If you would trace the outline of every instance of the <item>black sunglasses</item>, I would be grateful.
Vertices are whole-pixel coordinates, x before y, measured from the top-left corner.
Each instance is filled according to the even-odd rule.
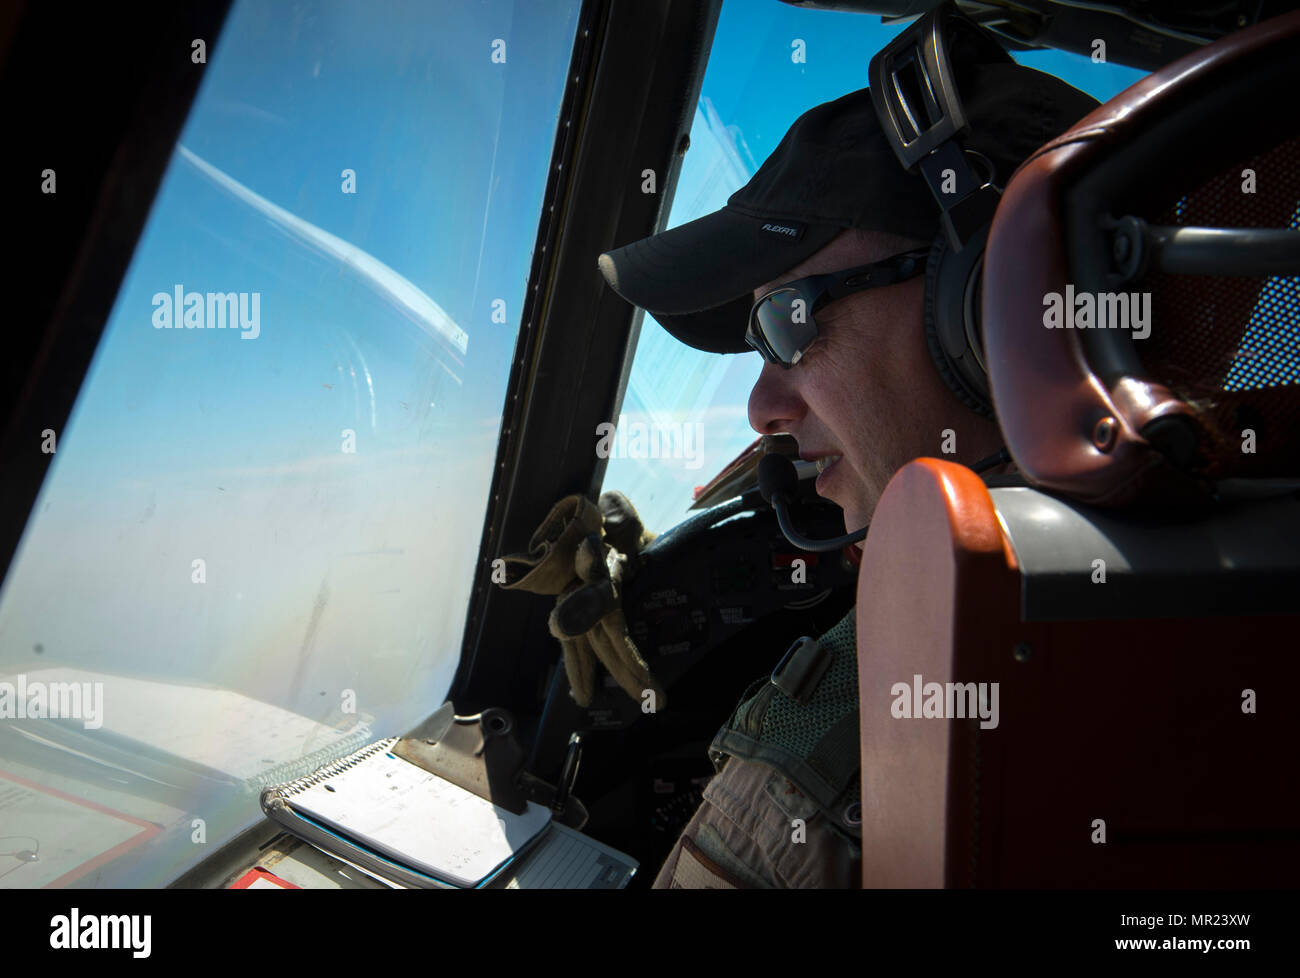
[[[759,352],[766,361],[788,368],[795,366],[819,334],[814,315],[829,303],[859,291],[896,284],[911,278],[925,270],[929,249],[923,248],[892,256],[873,263],[838,272],[810,276],[787,283],[764,294],[753,305],[745,338],[748,345]]]

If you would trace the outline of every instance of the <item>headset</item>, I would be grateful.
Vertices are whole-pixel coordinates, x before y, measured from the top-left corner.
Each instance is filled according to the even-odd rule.
[[[994,415],[983,351],[980,311],[984,251],[989,229],[1001,195],[992,163],[982,155],[962,147],[961,138],[969,128],[957,87],[950,51],[959,44],[980,62],[1012,62],[1011,57],[994,38],[947,3],[923,15],[871,59],[868,70],[874,109],[894,153],[907,171],[920,172],[941,210],[941,227],[932,244],[925,276],[924,325],[928,350],[944,382],[966,406],[987,419]],[[979,175],[972,164],[983,164]]]

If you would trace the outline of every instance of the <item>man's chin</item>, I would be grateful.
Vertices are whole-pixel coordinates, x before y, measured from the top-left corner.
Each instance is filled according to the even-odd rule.
[[[860,501],[856,499],[849,501],[847,505],[845,500],[839,498],[835,495],[818,493],[826,500],[840,507],[844,516],[846,532],[852,533],[866,525],[866,521],[862,514],[862,507]]]
[[[853,533],[869,525],[874,506],[874,499],[870,505],[866,503],[860,498],[856,498],[847,505],[840,504],[844,514],[846,532]]]
[[[870,515],[879,496],[856,480],[846,485],[841,484],[842,480],[837,478],[831,481],[830,492],[819,491],[818,495],[840,507],[843,513],[847,533],[853,533],[868,525]],[[842,461],[839,465],[847,465],[846,461]],[[841,475],[838,471],[831,475]]]

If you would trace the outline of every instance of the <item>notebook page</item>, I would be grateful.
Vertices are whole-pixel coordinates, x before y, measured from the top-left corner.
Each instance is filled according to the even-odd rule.
[[[549,823],[551,815],[547,809],[530,801],[524,814],[516,815],[386,751],[380,751],[353,765],[289,796],[290,806],[386,856],[428,874],[460,886],[474,886],[535,837]]]
[[[557,823],[550,834],[524,860],[522,865],[503,886],[508,889],[620,889],[626,886],[639,866],[637,861],[577,831]]]

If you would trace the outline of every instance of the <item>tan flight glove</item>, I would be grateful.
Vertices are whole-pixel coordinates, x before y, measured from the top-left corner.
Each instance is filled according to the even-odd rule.
[[[600,511],[583,495],[571,495],[556,503],[531,538],[527,553],[504,556],[503,560],[506,580],[502,585],[505,589],[520,588],[534,593],[559,595],[576,579],[575,558],[577,547],[588,534],[602,532],[603,520]]]
[[[563,648],[566,671],[575,702],[587,707],[595,690],[596,662],[600,661],[630,697],[641,703],[644,691],[653,690],[656,711],[664,705],[665,697],[629,635],[620,599],[627,560],[655,537],[644,528],[634,508],[620,492],[603,493],[598,510],[583,495],[570,496],[556,504],[531,539],[528,553],[505,556],[506,582],[501,586],[560,596],[547,624]]]

